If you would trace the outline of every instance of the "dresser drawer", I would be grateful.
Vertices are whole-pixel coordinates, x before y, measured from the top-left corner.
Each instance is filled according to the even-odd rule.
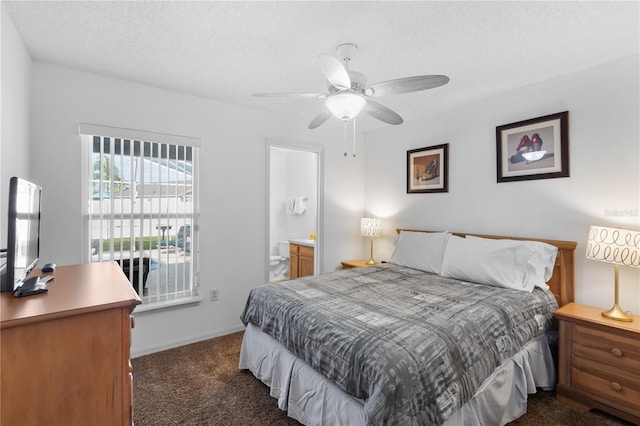
[[[633,336],[628,336],[622,333],[618,333],[611,329],[605,331],[576,324],[573,327],[572,338],[573,354],[577,357],[593,360],[607,365],[611,365],[628,372],[636,374],[640,376],[640,341]]]

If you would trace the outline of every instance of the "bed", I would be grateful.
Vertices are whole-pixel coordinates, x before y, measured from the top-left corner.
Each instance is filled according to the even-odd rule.
[[[363,425],[367,424],[438,425],[505,424],[526,412],[526,396],[539,388],[552,389],[556,382],[552,348],[555,337],[553,310],[573,300],[574,254],[576,242],[411,230],[399,230],[395,250],[390,262],[361,268],[346,269],[253,288],[240,318],[246,326],[238,368],[247,369],[268,386],[279,407],[291,417],[307,425]]]

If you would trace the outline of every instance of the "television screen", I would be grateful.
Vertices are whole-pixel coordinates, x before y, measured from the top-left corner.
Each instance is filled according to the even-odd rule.
[[[8,211],[8,236],[6,256],[6,263],[1,290],[4,292],[11,291],[20,286],[31,271],[36,265],[39,259],[40,222],[41,208],[41,187],[35,184],[13,176],[10,181]]]

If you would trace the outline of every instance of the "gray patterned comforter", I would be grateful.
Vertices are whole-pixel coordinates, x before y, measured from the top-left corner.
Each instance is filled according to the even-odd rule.
[[[517,352],[528,340],[552,328],[552,312],[558,307],[552,293],[537,288],[531,293],[463,282],[388,263],[368,267],[342,270],[254,288],[249,296],[241,319],[245,325],[251,322],[332,381],[345,392],[364,401],[364,409],[368,424],[417,425],[441,425],[450,414],[472,397],[479,386],[503,360]]]

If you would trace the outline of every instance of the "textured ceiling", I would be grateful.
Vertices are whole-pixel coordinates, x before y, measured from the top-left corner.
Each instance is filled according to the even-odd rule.
[[[450,83],[442,87],[417,93],[376,98],[381,103],[393,109],[406,119],[494,94],[639,53],[640,6],[638,2],[481,2],[384,1],[372,2],[287,2],[265,1],[252,2],[188,1],[179,2],[131,1],[19,2],[3,1],[34,60],[125,79],[195,95],[311,120],[320,109],[322,100],[313,99],[270,99],[250,97],[253,92],[326,92],[326,83],[320,69],[318,53],[334,53],[337,44],[351,41],[359,46],[357,55],[351,62],[351,69],[364,73],[370,83],[420,74],[444,74],[450,76]],[[364,118],[357,124],[361,131],[385,125],[371,118]]]

